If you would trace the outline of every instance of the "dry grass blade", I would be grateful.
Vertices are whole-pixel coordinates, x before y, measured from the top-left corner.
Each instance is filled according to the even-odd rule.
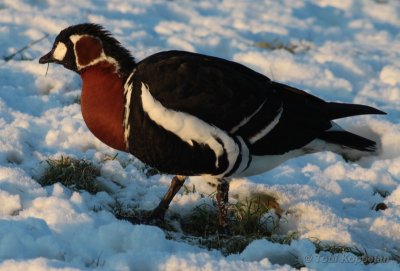
[[[241,252],[252,240],[266,238],[270,238],[274,231],[276,231],[279,225],[275,222],[273,218],[267,215],[272,208],[276,209],[280,212],[282,211],[275,199],[269,195],[260,194],[256,194],[251,197],[243,200],[239,200],[236,204],[231,205],[230,210],[230,221],[229,225],[232,233],[232,237],[226,237],[222,238],[218,233],[217,209],[215,205],[211,205],[205,203],[195,207],[191,213],[181,219],[181,228],[186,235],[192,236],[191,239],[197,241],[197,244],[210,249],[220,249],[224,255]]]

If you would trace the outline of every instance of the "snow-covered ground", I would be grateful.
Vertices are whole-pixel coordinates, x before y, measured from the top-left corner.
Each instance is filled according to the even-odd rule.
[[[11,270],[291,270],[294,258],[307,268],[321,270],[400,270],[399,263],[390,259],[400,255],[400,6],[399,0],[232,1],[227,0],[193,1],[113,0],[109,1],[1,0],[0,8],[0,270]],[[292,160],[266,174],[246,179],[233,179],[230,193],[244,197],[254,191],[265,191],[277,197],[282,208],[286,211],[279,227],[280,234],[298,232],[299,238],[287,246],[262,240],[253,241],[242,253],[225,257],[217,250],[209,250],[186,243],[170,240],[162,230],[154,226],[136,225],[117,219],[105,208],[117,199],[147,210],[154,208],[169,184],[170,176],[154,176],[148,179],[138,168],[139,162],[129,155],[120,153],[115,160],[106,160],[105,156],[113,156],[117,153],[94,138],[83,123],[77,98],[80,92],[80,77],[61,67],[51,65],[46,77],[46,66],[38,65],[38,57],[48,52],[56,35],[66,26],[83,22],[94,22],[104,25],[139,59],[158,51],[169,49],[181,49],[218,56],[240,62],[278,81],[287,83],[328,100],[369,104],[387,112],[388,116],[364,116],[339,121],[343,127],[381,141],[382,151],[378,156],[366,158],[356,163],[347,163],[339,156],[332,153],[320,153]],[[47,164],[41,161],[62,155],[90,160],[101,168],[103,182],[116,181],[126,187],[111,194],[103,192],[93,195],[86,192],[75,192],[59,184],[43,188],[36,181]],[[364,265],[352,254],[315,253],[314,239],[359,248],[382,263]],[[186,213],[202,200],[199,193],[209,194],[213,190],[198,178],[191,178],[188,185],[196,185],[196,194],[178,194],[171,207],[171,212]],[[48,34],[49,37],[31,46],[7,62],[3,58]],[[267,42],[293,48],[294,54],[285,49],[270,50],[263,48]],[[374,205],[384,202],[387,210],[374,211]]]

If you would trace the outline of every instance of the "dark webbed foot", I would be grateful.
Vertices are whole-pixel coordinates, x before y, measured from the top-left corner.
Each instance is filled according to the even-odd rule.
[[[147,220],[149,224],[159,224],[163,222],[164,220],[165,214],[168,209],[171,202],[174,197],[183,185],[187,177],[183,176],[178,176],[178,175],[172,178],[171,184],[163,198],[160,202],[158,206],[151,212]]]

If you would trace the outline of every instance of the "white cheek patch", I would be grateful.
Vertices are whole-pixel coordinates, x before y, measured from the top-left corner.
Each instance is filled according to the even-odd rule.
[[[213,126],[194,116],[187,113],[172,110],[165,107],[151,95],[149,88],[146,84],[142,83],[142,92],[141,96],[143,108],[144,110],[152,120],[160,126],[178,136],[182,140],[193,146],[193,141],[206,145],[215,152],[216,162],[215,166],[218,168],[218,158],[222,156],[226,152],[229,164],[227,170],[220,175],[222,176],[232,169],[239,155],[239,148],[233,139],[225,132],[217,127]],[[217,138],[222,141],[222,145],[217,139]]]
[[[59,61],[62,61],[64,58],[67,52],[67,48],[65,44],[62,42],[58,42],[56,47],[53,53],[54,60],[55,59]]]

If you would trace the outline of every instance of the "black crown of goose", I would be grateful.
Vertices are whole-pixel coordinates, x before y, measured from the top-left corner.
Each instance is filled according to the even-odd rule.
[[[84,24],[68,27],[57,36],[54,46],[61,41],[66,43],[67,52],[63,61],[55,60],[52,56],[52,51],[40,59],[40,63],[56,62],[72,70],[77,71],[71,35],[90,35],[101,40],[104,53],[117,61],[120,67],[119,72],[124,81],[125,103],[129,102],[129,114],[125,114],[124,125],[125,131],[129,127],[126,139],[130,152],[147,164],[164,172],[177,175],[163,200],[154,212],[162,218],[172,198],[182,185],[186,176],[201,175],[213,176],[224,184],[226,177],[248,176],[264,172],[291,158],[307,153],[329,150],[345,155],[373,152],[377,149],[375,142],[341,129],[333,120],[356,115],[369,114],[384,114],[384,112],[368,106],[342,103],[327,102],[303,91],[271,80],[267,77],[238,63],[211,56],[181,51],[167,51],[152,55],[136,63],[133,57],[121,44],[99,25],[91,24]],[[227,185],[219,185],[220,224],[227,225],[223,217],[227,198]]]

